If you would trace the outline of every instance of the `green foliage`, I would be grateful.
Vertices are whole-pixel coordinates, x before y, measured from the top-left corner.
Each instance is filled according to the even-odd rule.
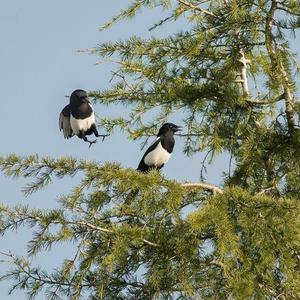
[[[14,267],[0,278],[13,280],[12,290],[24,289],[30,299],[44,291],[47,299],[219,299],[300,299],[300,251],[299,188],[300,166],[299,103],[296,98],[297,81],[294,75],[298,68],[289,45],[290,34],[295,35],[300,23],[300,1],[251,0],[233,1],[156,0],[137,0],[102,27],[108,28],[118,21],[134,17],[141,9],[162,7],[163,14],[151,30],[170,22],[184,19],[188,28],[166,37],[145,39],[137,37],[101,44],[92,51],[104,60],[116,63],[118,67],[113,74],[113,84],[108,90],[89,92],[96,102],[104,105],[119,104],[131,109],[129,115],[102,119],[99,123],[111,133],[118,127],[132,139],[147,138],[156,133],[159,126],[172,116],[180,117],[187,130],[182,135],[185,142],[184,153],[188,155],[201,151],[206,151],[201,174],[207,162],[212,163],[217,154],[230,153],[230,172],[224,174],[223,189],[204,183],[184,183],[168,180],[155,171],[145,174],[129,169],[123,169],[117,164],[92,162],[65,157],[57,159],[36,156],[22,157],[15,155],[0,158],[0,167],[7,176],[32,179],[23,191],[27,195],[44,188],[56,178],[80,176],[80,182],[70,193],[59,198],[59,208],[50,210],[34,209],[21,205],[14,207],[0,206],[0,234],[27,226],[34,234],[28,245],[28,259],[9,253],[2,253]],[[55,247],[63,243],[73,244],[75,255],[65,259],[62,265],[51,272],[33,266],[31,260],[43,251],[55,251]]]
[[[263,195],[253,195],[237,187],[226,189],[224,193],[215,195],[201,188],[189,189],[176,182],[164,179],[155,170],[146,175],[133,170],[125,170],[114,164],[109,163],[102,165],[65,158],[55,160],[10,156],[1,160],[2,170],[13,176],[38,177],[40,182],[49,181],[49,176],[73,176],[78,172],[84,172],[80,185],[75,187],[71,193],[60,198],[61,209],[43,210],[19,206],[11,208],[4,206],[0,206],[1,233],[11,230],[16,230],[23,224],[33,229],[33,238],[28,244],[28,256],[32,257],[43,251],[50,250],[58,243],[73,243],[77,250],[74,257],[66,260],[60,268],[50,274],[41,269],[31,267],[27,260],[7,254],[15,267],[1,279],[13,279],[19,283],[12,288],[26,289],[31,297],[44,288],[49,295],[67,296],[73,300],[88,291],[90,299],[149,299],[156,296],[174,298],[200,296],[204,298],[225,299],[232,297],[239,299],[267,296],[271,297],[282,293],[291,299],[296,299],[299,292],[300,280],[297,259],[299,252],[300,209],[298,199],[276,198]],[[196,207],[187,214],[183,212],[185,208],[192,204]],[[127,197],[132,190],[138,191],[134,197]],[[28,175],[28,164],[32,165],[31,175]],[[28,188],[26,192],[33,191]]]
[[[187,18],[189,22],[188,30],[179,32],[163,38],[151,38],[147,40],[137,37],[133,37],[125,41],[119,41],[102,44],[92,51],[103,59],[117,63],[118,69],[114,74],[115,83],[109,90],[92,92],[95,101],[105,104],[116,103],[131,106],[132,112],[127,120],[123,118],[122,129],[129,133],[129,137],[135,139],[146,134],[153,134],[159,125],[175,112],[181,114],[188,129],[184,152],[191,154],[200,150],[207,150],[213,156],[221,152],[230,151],[234,160],[243,161],[244,151],[238,151],[246,145],[249,132],[264,140],[263,132],[254,129],[255,121],[267,126],[271,133],[279,129],[285,135],[291,134],[292,128],[296,124],[291,115],[295,113],[292,103],[296,100],[294,95],[284,103],[284,95],[294,92],[295,81],[293,75],[295,68],[294,57],[289,48],[289,31],[294,32],[297,27],[296,23],[299,18],[299,4],[294,1],[233,1],[207,1],[203,7],[196,1],[181,1],[135,1],[136,7],[130,7],[130,15],[137,13],[142,7],[161,6],[171,11],[167,19],[175,21],[180,17]],[[241,83],[242,79],[241,49],[249,61],[247,83],[249,87],[253,87],[251,96],[246,94]],[[100,124],[110,129],[121,124],[104,118]],[[111,24],[129,15],[123,11]],[[156,114],[149,123],[148,113],[151,109]],[[262,164],[255,159],[251,167],[255,168],[257,163]],[[283,110],[285,104],[289,109]],[[268,150],[260,149],[263,153]],[[269,147],[276,147],[275,143]]]

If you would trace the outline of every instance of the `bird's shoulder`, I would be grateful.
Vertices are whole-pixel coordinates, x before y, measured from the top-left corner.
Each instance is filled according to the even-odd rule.
[[[70,113],[71,113],[70,109],[70,105],[69,104],[67,105],[62,109],[61,114],[62,115],[65,117],[70,117]]]
[[[146,151],[144,155],[144,157],[149,153],[155,149],[161,141],[161,138],[159,137],[157,137],[155,141],[154,139],[154,143],[153,141],[152,143]]]

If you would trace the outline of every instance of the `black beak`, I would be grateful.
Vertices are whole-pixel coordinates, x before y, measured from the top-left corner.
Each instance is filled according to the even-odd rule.
[[[182,127],[180,126],[175,125],[177,126],[174,128],[173,129],[174,132],[181,131],[182,129]]]

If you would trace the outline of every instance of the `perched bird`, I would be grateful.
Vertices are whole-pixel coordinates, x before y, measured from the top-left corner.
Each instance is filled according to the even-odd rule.
[[[181,130],[181,126],[178,126],[172,123],[165,123],[160,129],[157,135],[157,138],[151,146],[147,150],[141,160],[137,169],[142,172],[147,172],[152,169],[161,169],[164,165],[169,159],[173,150],[175,142],[174,133]]]
[[[75,135],[82,139],[86,142],[90,143],[90,146],[98,140],[89,141],[86,136],[93,133],[97,137],[101,136],[104,138],[105,136],[98,133],[95,123],[95,116],[93,108],[88,99],[86,91],[78,89],[73,91],[70,97],[70,103],[64,107],[60,114],[59,119],[59,129],[63,131],[64,138],[68,139]]]

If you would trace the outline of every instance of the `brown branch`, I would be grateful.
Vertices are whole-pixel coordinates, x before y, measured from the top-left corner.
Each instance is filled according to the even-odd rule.
[[[188,183],[182,183],[181,185],[182,187],[193,188],[198,188],[208,190],[213,192],[213,194],[223,194],[223,190],[218,187],[211,184],[201,183],[192,183],[186,182]]]
[[[107,233],[114,233],[114,231],[103,227],[97,226],[87,222],[83,222],[81,221],[77,222],[73,222],[67,221],[66,223],[68,224],[75,225],[77,224],[85,226],[94,230],[95,230]],[[61,223],[58,221],[56,222],[52,222],[55,223]]]
[[[260,191],[256,193],[257,196],[264,195],[271,195],[275,193],[276,192],[278,192],[278,187],[276,186],[272,186],[265,188],[260,190]]]
[[[218,266],[222,268],[224,268],[224,263],[221,262],[221,261],[214,259],[209,263],[217,266]]]
[[[78,224],[91,228],[91,229],[107,233],[114,233],[114,231],[110,229],[105,228],[93,225],[93,224],[85,222],[73,222],[71,223]],[[158,247],[159,246],[158,244],[145,239],[142,239],[142,241],[146,244],[154,247]]]
[[[94,230],[106,233],[115,234],[115,231],[111,229],[107,229],[107,228],[94,225],[88,222],[78,221],[67,221],[67,220],[63,222],[63,223],[68,225],[81,225],[89,228]],[[22,219],[15,222],[14,223],[14,224],[21,221],[22,222],[26,221],[27,220],[31,220],[39,222],[42,222],[42,219],[39,217],[23,214],[17,214],[16,216]],[[159,245],[146,239],[141,239],[143,243],[154,247],[158,247]],[[62,223],[61,221],[55,220],[51,220],[51,223],[54,224],[62,224]],[[9,224],[6,229],[11,226],[13,225],[11,224]],[[3,232],[3,230],[0,231]]]
[[[249,85],[248,87],[247,69],[247,65],[250,64],[250,60],[248,59],[246,59],[244,52],[241,48],[240,50],[241,59],[240,57],[239,61],[242,65],[241,70],[241,75],[240,73],[241,78],[240,82],[242,85],[245,96],[248,97],[250,96]]]
[[[289,78],[287,73],[285,69],[281,60],[280,60],[279,64],[282,76],[283,76],[284,84],[283,82],[284,87],[284,91],[285,91],[284,95],[286,116],[287,116],[287,120],[289,131],[290,133],[294,131],[295,125],[294,111],[293,104],[293,97],[292,92],[290,86],[291,86]]]
[[[247,99],[246,102],[253,105],[266,105],[275,103],[285,99],[285,93],[282,93],[282,94],[274,98],[266,100],[257,100]]]
[[[278,58],[275,51],[272,46],[272,28],[274,21],[274,17],[276,9],[278,9],[278,0],[272,0],[270,9],[269,10],[267,16],[265,28],[265,43],[271,62],[274,66],[272,67],[278,66],[281,72],[283,80],[284,95],[285,105],[285,111],[286,113],[289,132],[292,133],[295,127],[295,122],[293,104],[293,99],[289,77],[287,72],[280,57]]]
[[[273,296],[273,299],[278,300],[285,300],[286,298],[283,291],[282,293],[281,293],[277,295],[277,293],[275,291],[268,287],[260,283],[258,283],[258,287],[268,293]]]
[[[194,5],[193,4],[188,2],[184,0],[179,0],[177,1],[183,5],[195,10],[200,11],[200,12],[215,18],[218,18],[218,16],[217,16],[211,12],[207,10],[203,9],[198,6]]]
[[[224,278],[227,278],[228,276],[226,270],[225,272],[225,267],[224,263],[216,259],[214,259],[209,263],[212,265],[214,265],[220,267],[222,271]]]

